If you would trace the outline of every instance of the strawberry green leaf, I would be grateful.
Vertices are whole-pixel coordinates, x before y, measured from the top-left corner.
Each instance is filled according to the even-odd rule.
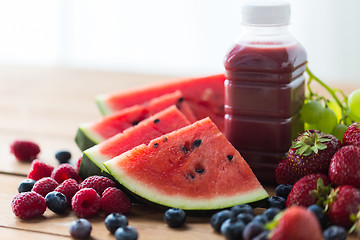
[[[332,140],[328,138],[327,138],[321,138],[317,140],[320,142],[328,142]]]
[[[326,149],[327,147],[328,146],[322,143],[318,143],[315,145],[317,149],[322,150]]]
[[[312,146],[311,148],[315,154],[318,154],[318,147],[316,146]]]
[[[296,152],[296,154],[301,155],[307,156],[311,154],[311,147],[308,145],[303,145],[303,146],[299,148]]]

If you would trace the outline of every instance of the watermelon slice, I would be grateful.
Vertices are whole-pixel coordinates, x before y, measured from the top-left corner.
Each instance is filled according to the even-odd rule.
[[[253,202],[267,198],[268,194],[259,182],[247,163],[208,117],[190,125],[160,137],[152,140],[148,145],[142,144],[104,163],[106,167],[114,178],[126,188],[135,194],[151,202],[162,205],[190,210],[205,210],[226,208],[239,204]]]
[[[141,144],[147,144],[153,139],[162,135],[191,124],[178,108],[174,105],[140,122],[139,124],[129,128],[122,132],[84,151],[79,170],[79,174],[83,179],[92,175],[106,175],[107,170],[103,164],[106,161],[112,159],[112,158]]]
[[[170,82],[162,83],[145,87],[136,88],[136,89],[113,93],[99,95],[96,100],[101,112],[105,115],[107,115],[130,106],[146,102],[161,95],[179,90],[183,93],[185,99],[189,104],[194,113],[195,117],[199,120],[209,116],[215,123],[222,132],[224,128],[224,83],[225,77],[223,73],[218,75],[213,75],[204,77],[181,79]]]
[[[82,124],[79,127],[75,139],[75,141],[81,150],[83,151],[117,134],[147,118],[150,116],[175,104],[184,114],[190,122],[195,122],[196,119],[189,105],[183,99],[183,95],[180,90],[175,92],[163,95],[141,105],[137,105],[129,107],[96,121]]]

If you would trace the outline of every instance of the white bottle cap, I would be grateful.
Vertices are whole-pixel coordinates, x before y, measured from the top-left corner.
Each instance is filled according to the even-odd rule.
[[[252,1],[247,1],[244,5],[242,9],[242,14],[243,24],[250,25],[284,25],[289,24],[290,18],[290,3],[286,1],[280,0],[250,0]]]

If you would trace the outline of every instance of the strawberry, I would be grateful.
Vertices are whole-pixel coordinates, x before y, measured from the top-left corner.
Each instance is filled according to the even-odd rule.
[[[322,240],[322,233],[320,225],[314,214],[310,211],[303,207],[294,206],[287,209],[275,217],[275,222],[276,226],[270,234],[270,240],[302,240],[306,239],[317,240]]]
[[[298,136],[293,142],[288,152],[287,157],[280,162],[276,168],[276,179],[279,184],[294,184],[296,181],[305,176],[314,173],[320,173],[327,174],[332,156],[341,148],[341,142],[337,138],[332,135],[323,133],[316,130],[307,130]]]
[[[334,155],[331,160],[329,171],[329,176],[332,183],[339,186],[342,185],[351,185],[355,187],[360,187],[360,147],[352,145],[342,147],[339,151],[337,151]]]
[[[328,214],[329,218],[334,225],[342,226],[346,228],[350,228],[354,223],[351,219],[351,215],[356,215],[359,209],[358,207],[360,203],[360,190],[352,186],[348,185],[338,186],[330,195],[329,198],[329,203]]]
[[[296,182],[291,191],[287,199],[286,205],[289,207],[294,205],[299,206],[307,207],[314,204],[318,203],[322,203],[327,197],[330,192],[330,187],[324,187],[330,185],[330,179],[326,175],[322,174],[311,174],[302,178],[297,182]]]
[[[360,123],[353,123],[353,124],[349,126],[347,130],[345,132],[343,138],[343,144],[346,145],[354,145],[360,147]]]

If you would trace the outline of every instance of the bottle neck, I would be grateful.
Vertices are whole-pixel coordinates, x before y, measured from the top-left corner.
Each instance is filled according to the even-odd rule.
[[[243,27],[243,31],[248,34],[257,35],[261,36],[262,35],[267,36],[272,35],[276,35],[289,34],[288,27],[289,26],[288,24],[284,25],[250,25],[244,24]]]
[[[244,23],[242,33],[238,42],[249,45],[260,45],[263,43],[267,45],[286,45],[296,43],[296,39],[292,36],[288,29],[289,24],[281,25],[245,25]]]

